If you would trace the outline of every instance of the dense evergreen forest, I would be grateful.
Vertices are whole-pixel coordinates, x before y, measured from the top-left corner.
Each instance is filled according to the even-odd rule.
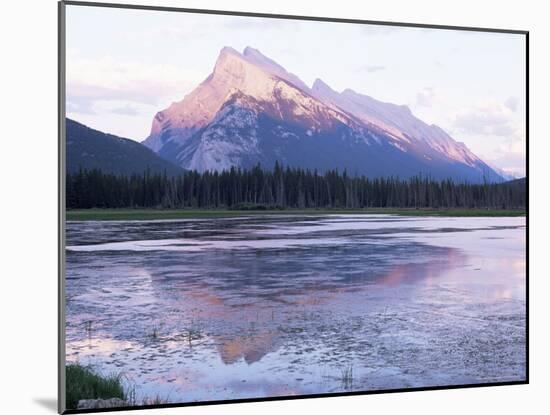
[[[106,174],[99,170],[82,170],[66,176],[67,208],[218,208],[251,209],[316,208],[356,208],[379,207],[408,208],[478,208],[509,209],[526,207],[526,183],[524,179],[500,184],[480,184],[456,183],[450,180],[437,181],[421,176],[409,179],[353,177],[344,172],[330,171],[323,174],[298,168],[284,168],[278,163],[272,171],[263,170],[259,165],[249,170],[234,168],[221,172],[204,172],[188,171],[178,176],[148,173],[129,176]]]

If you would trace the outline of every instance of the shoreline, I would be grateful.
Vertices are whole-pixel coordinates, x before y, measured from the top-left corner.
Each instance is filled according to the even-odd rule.
[[[197,209],[133,209],[122,208],[118,209],[88,209],[66,210],[66,221],[98,221],[121,220],[153,220],[217,218],[262,215],[319,215],[342,214],[388,214],[404,216],[463,217],[513,217],[526,216],[526,209],[481,209],[473,208],[469,209],[403,208],[374,208],[352,209],[339,209],[319,208],[267,210]]]

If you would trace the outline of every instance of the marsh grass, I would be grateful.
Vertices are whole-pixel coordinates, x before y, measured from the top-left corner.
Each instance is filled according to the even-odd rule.
[[[198,328],[191,327],[191,328],[186,329],[186,336],[188,340],[189,345],[191,345],[192,341],[199,340],[203,337],[201,330]]]
[[[84,327],[85,331],[87,334],[88,338],[91,338],[93,329],[93,322],[90,320],[84,322]]]
[[[166,334],[163,330],[165,326],[166,325],[162,322],[153,325],[151,329],[145,333],[146,337],[147,338],[152,341],[160,341],[165,339],[166,335]]]
[[[151,405],[160,405],[169,403],[169,402],[168,398],[162,398],[158,395],[153,398],[144,398],[142,402],[142,405],[146,406]]]
[[[345,367],[340,369],[341,376],[340,377],[341,384],[343,389],[346,390],[351,390],[353,387],[353,365],[349,365]]]
[[[160,336],[160,327],[158,326],[154,326],[152,330],[148,335],[149,338],[153,340],[158,340]]]
[[[80,399],[100,399],[119,398],[126,401],[127,396],[123,386],[121,374],[114,374],[107,376],[100,375],[94,372],[91,368],[77,364],[71,364],[66,366],[66,404],[68,409],[76,409]]]

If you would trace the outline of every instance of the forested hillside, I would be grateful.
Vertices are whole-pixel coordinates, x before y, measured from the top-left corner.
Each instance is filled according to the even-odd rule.
[[[344,172],[330,171],[323,174],[298,168],[284,168],[277,163],[272,171],[262,170],[259,165],[250,170],[232,169],[221,172],[203,172],[189,171],[177,176],[154,173],[148,170],[144,174],[127,176],[105,173],[100,170],[84,170],[67,174],[67,208],[110,208],[133,207],[164,208],[230,208],[253,209],[292,208],[364,208],[368,207],[439,208],[526,208],[526,180],[522,179],[500,184],[480,184],[456,183],[451,180],[439,181],[420,176],[409,179],[353,177]]]
[[[182,169],[163,159],[146,147],[132,140],[101,132],[67,118],[66,123],[66,160],[68,173],[77,173],[81,168],[89,170],[100,169],[105,173],[122,174],[128,175],[133,174],[142,174],[148,167],[152,172],[161,173],[166,171],[168,175],[177,175],[183,173]]]

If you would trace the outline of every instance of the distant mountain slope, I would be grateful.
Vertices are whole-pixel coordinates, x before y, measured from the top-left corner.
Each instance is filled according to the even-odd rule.
[[[169,175],[177,175],[184,171],[180,168],[165,160],[143,145],[130,139],[122,138],[93,129],[67,118],[66,123],[66,156],[67,172],[72,173],[78,172],[80,168],[85,169],[100,169],[104,172],[124,175],[141,174],[149,168],[150,172],[159,173],[165,172]]]
[[[261,162],[264,168],[272,168],[276,161],[290,166],[317,169],[322,172],[331,169],[347,170],[350,174],[364,175],[372,177],[395,176],[405,178],[420,174],[438,179],[452,178],[458,181],[480,182],[484,181],[499,182],[504,179],[462,143],[457,142],[439,127],[427,124],[415,117],[407,107],[378,101],[350,90],[338,93],[318,79],[311,89],[295,75],[254,49],[247,47],[242,54],[227,46],[220,53],[212,73],[183,100],[158,113],[154,118],[150,135],[143,143],[162,157],[186,169],[207,170],[220,170],[235,166],[246,168]]]
[[[527,184],[527,180],[526,177],[522,177],[524,178],[513,179],[505,182],[503,184],[510,186],[514,186],[519,187],[526,188]]]

